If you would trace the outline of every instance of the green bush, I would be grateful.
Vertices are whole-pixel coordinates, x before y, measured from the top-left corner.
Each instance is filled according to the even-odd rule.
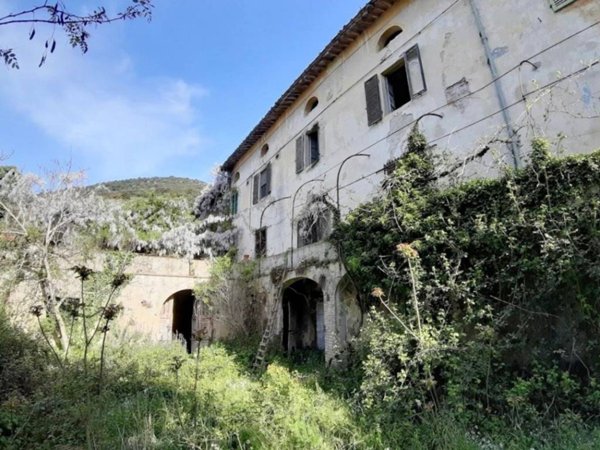
[[[362,337],[358,343],[362,356],[361,404],[374,414],[392,421],[415,420],[426,414],[448,408],[474,423],[491,423],[487,418],[500,415],[516,428],[545,426],[565,415],[574,415],[582,420],[597,420],[599,391],[596,379],[600,366],[600,221],[600,153],[559,159],[550,157],[545,142],[536,140],[529,168],[509,171],[497,179],[469,181],[449,186],[437,182],[436,164],[424,145],[422,135],[415,131],[405,156],[400,159],[393,174],[384,183],[383,196],[359,208],[335,228],[332,239],[339,248],[350,274],[372,302]]]

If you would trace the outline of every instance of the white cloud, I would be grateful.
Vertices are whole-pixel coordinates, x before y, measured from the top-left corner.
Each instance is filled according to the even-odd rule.
[[[207,93],[204,89],[180,79],[148,77],[136,72],[134,60],[119,49],[119,31],[110,32],[111,26],[95,31],[90,53],[83,55],[76,49],[71,49],[67,42],[59,42],[55,54],[49,55],[46,65],[39,70],[37,66],[43,50],[43,40],[27,42],[27,29],[7,28],[0,31],[0,43],[13,43],[22,70],[0,70],[0,101],[25,116],[51,139],[66,149],[72,149],[74,165],[89,164],[95,178],[114,178],[149,175],[154,173],[172,157],[198,155],[206,141],[198,125],[197,101]]]

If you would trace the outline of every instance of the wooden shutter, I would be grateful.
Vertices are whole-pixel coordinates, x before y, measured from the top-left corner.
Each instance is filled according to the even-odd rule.
[[[378,75],[376,74],[365,82],[365,90],[367,113],[368,125],[370,126],[380,121],[381,121],[383,114],[379,89],[379,84]]]
[[[576,1],[577,0],[549,0],[550,6],[552,10],[556,12],[557,11],[563,8]]]
[[[406,52],[405,59],[406,72],[408,77],[410,90],[411,98],[426,91],[426,86],[424,74],[418,45],[415,45]]]
[[[271,193],[271,164],[269,163],[266,168],[265,171],[266,169],[265,177],[266,175],[266,193],[269,194]]]
[[[296,139],[296,173],[297,173],[301,172],[304,168],[304,136],[302,135]]]
[[[236,191],[232,191],[231,196],[231,200],[230,209],[231,215],[236,215],[238,211],[238,192]]]
[[[253,204],[257,204],[259,197],[259,190],[260,186],[259,181],[260,175],[256,174],[253,179]]]

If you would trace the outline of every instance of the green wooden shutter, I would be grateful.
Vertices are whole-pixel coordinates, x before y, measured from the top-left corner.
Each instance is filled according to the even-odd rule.
[[[301,172],[304,168],[304,136],[302,135],[296,139],[296,173],[297,173]]]
[[[253,204],[257,204],[259,197],[259,187],[260,189],[259,182],[259,178],[260,178],[259,174],[256,174],[253,179]]]
[[[380,121],[381,121],[383,114],[380,95],[378,74],[376,74],[365,82],[365,90],[366,102],[368,125],[370,126]]]

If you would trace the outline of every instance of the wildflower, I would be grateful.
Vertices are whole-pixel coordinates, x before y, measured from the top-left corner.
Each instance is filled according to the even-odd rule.
[[[82,265],[80,266],[74,266],[70,269],[76,273],[78,278],[79,278],[83,281],[87,280],[94,272],[93,270],[89,268]]]
[[[416,250],[409,244],[405,243],[401,243],[396,246],[396,251],[400,253],[409,259],[414,259],[418,257],[418,254]]]
[[[185,359],[179,356],[174,356],[170,365],[170,369],[174,372],[177,373],[182,366],[185,361]]]
[[[43,306],[41,305],[35,305],[30,308],[30,313],[37,317],[40,317],[42,314],[43,310]]]
[[[69,297],[64,300],[62,307],[71,317],[76,318],[79,316],[79,311],[82,306],[83,308],[83,303],[80,302],[78,298]]]
[[[379,287],[376,287],[372,290],[371,295],[374,297],[380,299],[384,297],[385,295],[383,290]]]
[[[115,275],[111,283],[112,287],[116,289],[122,285],[129,280],[129,276],[123,273],[122,273]]]
[[[103,310],[102,315],[107,321],[111,321],[112,320],[123,310],[123,306],[121,305],[120,305],[113,304],[109,305]]]

